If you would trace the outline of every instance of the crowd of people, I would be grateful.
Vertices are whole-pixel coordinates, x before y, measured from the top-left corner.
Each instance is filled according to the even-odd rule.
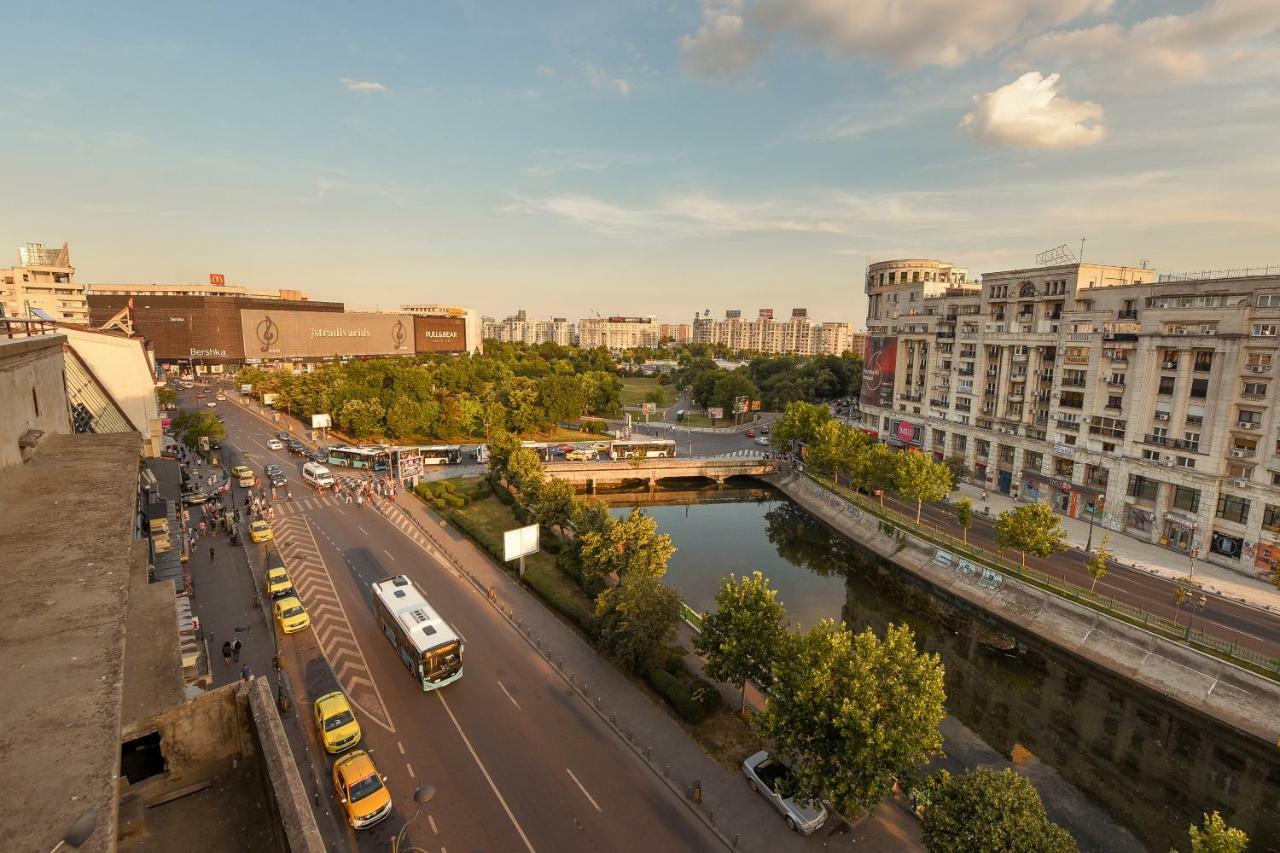
[[[376,496],[392,501],[396,499],[397,489],[394,481],[389,478],[376,478],[372,479],[341,479],[336,482],[334,488],[334,495],[349,504],[363,505],[367,500],[372,504],[371,497]]]

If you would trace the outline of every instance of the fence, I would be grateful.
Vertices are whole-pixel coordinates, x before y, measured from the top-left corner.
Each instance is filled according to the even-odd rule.
[[[1238,641],[1230,640],[1190,627],[1195,615],[1192,610],[1186,625],[1090,590],[1037,569],[1020,565],[982,547],[968,544],[931,525],[921,525],[902,517],[860,494],[807,471],[800,481],[811,495],[819,498],[830,508],[859,520],[866,511],[902,534],[910,534],[925,542],[944,547],[958,558],[957,571],[967,574],[977,573],[979,585],[994,590],[1003,578],[992,577],[993,569],[1096,611],[1144,629],[1151,633],[1212,655],[1275,680],[1280,680],[1280,660],[1239,645]]]

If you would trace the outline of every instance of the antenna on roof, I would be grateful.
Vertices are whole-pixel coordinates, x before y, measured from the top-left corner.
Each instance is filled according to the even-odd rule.
[[[1036,261],[1039,266],[1048,266],[1060,264],[1076,263],[1078,260],[1076,256],[1065,243],[1052,249],[1046,250],[1041,252],[1036,255]]]

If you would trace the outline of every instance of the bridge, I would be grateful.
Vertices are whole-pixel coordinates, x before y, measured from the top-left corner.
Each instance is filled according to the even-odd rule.
[[[600,485],[619,485],[632,482],[644,482],[653,490],[660,480],[702,478],[721,484],[730,477],[741,476],[760,477],[777,472],[777,461],[760,457],[716,457],[712,458],[653,458],[613,461],[555,462],[544,467],[548,476],[567,481],[592,492]]]

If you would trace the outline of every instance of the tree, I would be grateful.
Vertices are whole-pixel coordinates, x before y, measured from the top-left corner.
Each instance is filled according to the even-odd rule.
[[[711,396],[712,404],[724,408],[727,414],[732,412],[736,399],[743,396],[749,400],[758,399],[759,395],[758,389],[742,371],[734,371],[724,373],[717,378]]]
[[[909,450],[898,454],[894,480],[898,492],[908,499],[914,499],[917,504],[916,524],[921,522],[923,501],[940,501],[952,489],[951,472],[945,465],[935,462],[923,453],[915,450]]]
[[[1184,605],[1190,600],[1193,594],[1194,586],[1187,578],[1179,578],[1176,582],[1174,593],[1174,601],[1176,610],[1179,614]],[[1179,620],[1175,618],[1175,625]]]
[[[1046,504],[1028,504],[1000,513],[995,522],[996,537],[995,543],[1000,550],[1011,549],[1019,551],[1021,555],[1021,565],[1025,569],[1027,553],[1044,558],[1066,550],[1065,534],[1060,525],[1060,517]]]
[[[833,419],[830,411],[825,405],[821,406],[802,402],[792,402],[787,405],[782,417],[772,425],[770,440],[774,447],[784,451],[790,450],[793,440],[804,444],[813,443],[822,424]]]
[[[1038,792],[1026,778],[1008,769],[998,771],[983,768],[956,777],[943,769],[926,783],[929,794],[923,817],[923,832],[926,849],[930,851],[965,851],[969,853],[1073,853],[1079,848],[1066,831],[1049,820]]]
[[[676,550],[668,534],[659,534],[656,520],[637,509],[623,519],[615,521],[601,530],[583,532],[580,537],[584,580],[591,582],[612,574],[622,581],[630,575],[645,575],[658,578],[665,574],[668,560]]]
[[[680,600],[675,591],[664,585],[657,576],[636,573],[625,576],[619,585],[598,595],[596,612],[599,622],[601,647],[634,673],[643,674],[656,665],[673,640],[681,611]]]
[[[507,460],[506,473],[509,481],[513,484],[532,501],[536,501],[537,493],[545,478],[545,473],[542,461],[533,449],[522,447],[518,447],[509,453]]]
[[[739,686],[742,695],[741,704],[745,711],[745,686],[748,679],[767,687],[770,681],[772,662],[786,636],[788,622],[783,605],[775,599],[777,594],[761,572],[756,571],[749,577],[738,579],[732,574],[724,581],[716,597],[716,611],[703,617],[702,629],[694,638],[694,650],[707,658],[706,672],[713,678]]]
[[[858,455],[864,451],[870,440],[865,434],[839,421],[832,419],[821,422],[817,428],[806,457],[807,465],[819,471],[834,474],[847,473],[851,470]]]
[[[777,752],[794,760],[794,789],[803,801],[826,797],[840,813],[851,817],[881,801],[891,790],[895,779],[911,774],[919,764],[941,753],[942,741],[938,726],[944,716],[943,666],[936,654],[918,654],[910,627],[891,624],[882,640],[870,628],[856,635],[831,620],[824,620],[804,634],[790,635],[773,664],[770,697],[764,713],[758,719],[759,732],[774,743]]]
[[[559,530],[562,537],[573,516],[576,502],[576,495],[573,485],[567,481],[554,478],[546,478],[536,492],[532,509],[540,524],[548,526],[555,525]]]
[[[1193,825],[1189,829],[1191,853],[1245,853],[1249,839],[1245,832],[1228,826],[1216,810],[1211,813],[1203,813],[1203,830]]]
[[[575,420],[581,415],[586,405],[583,383],[579,377],[572,375],[558,375],[542,378],[538,384],[539,401],[546,413],[547,420],[552,423]]]
[[[491,435],[488,443],[489,453],[489,469],[491,477],[503,478],[508,476],[508,465],[511,454],[520,447],[520,443],[514,434],[504,431],[500,431]]]
[[[220,422],[215,414],[207,412],[187,410],[179,413],[173,420],[171,425],[174,432],[182,434],[184,443],[190,447],[197,447],[201,438],[208,438],[212,440],[222,440],[226,434],[224,425]]]
[[[897,454],[882,443],[876,442],[871,444],[861,453],[856,456],[850,471],[850,476],[855,484],[868,491],[879,493],[880,505],[884,506],[884,490],[894,484],[897,466]]]
[[[363,438],[381,433],[384,427],[384,408],[377,399],[352,399],[345,402],[339,411],[337,419],[340,426],[356,438]]]
[[[1096,587],[1097,582],[1107,574],[1108,568],[1108,562],[1111,558],[1111,553],[1108,547],[1110,539],[1108,534],[1104,534],[1101,543],[1092,556],[1086,566],[1088,573],[1092,576],[1091,593]]]
[[[616,523],[609,511],[608,505],[599,499],[583,497],[575,500],[571,522],[578,537],[578,543],[581,547],[582,537],[587,533],[592,532],[598,534],[602,533],[611,525]]]
[[[958,522],[962,529],[963,542],[967,547],[967,536],[968,530],[972,524],[973,516],[973,507],[972,502],[969,498],[965,497],[955,501],[954,508]]]
[[[157,389],[157,401],[159,405],[166,407],[177,403],[177,393],[171,387],[164,386]]]

